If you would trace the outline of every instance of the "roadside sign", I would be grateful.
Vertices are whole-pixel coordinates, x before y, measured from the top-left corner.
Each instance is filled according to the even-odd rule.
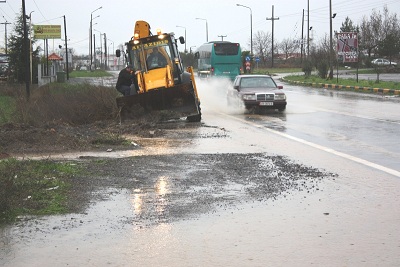
[[[293,43],[296,45],[302,45],[303,44],[304,46],[305,42],[306,44],[305,39],[297,39],[293,40]]]
[[[337,36],[337,55],[343,57],[343,62],[358,62],[358,34],[355,32],[344,32],[342,33],[338,33]]]
[[[33,26],[34,34],[34,38],[37,39],[61,39],[61,25],[35,25]]]
[[[260,60],[259,57],[256,57],[255,60],[257,62],[261,61]]]
[[[250,57],[248,56],[246,56],[245,60],[248,61],[250,61]]]

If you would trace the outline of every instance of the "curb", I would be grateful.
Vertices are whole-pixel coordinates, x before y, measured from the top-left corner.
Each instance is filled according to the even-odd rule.
[[[349,90],[366,92],[387,94],[400,95],[400,90],[398,89],[375,88],[371,87],[353,86],[348,86],[333,84],[317,83],[307,82],[293,81],[287,80],[283,77],[279,80],[293,84],[298,84],[303,85],[320,88],[331,89],[342,89]]]

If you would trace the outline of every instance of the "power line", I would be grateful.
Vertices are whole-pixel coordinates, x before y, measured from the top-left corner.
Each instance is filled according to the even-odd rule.
[[[46,21],[47,21],[46,17],[44,16],[37,4],[35,0],[33,0],[34,3],[39,12]]]

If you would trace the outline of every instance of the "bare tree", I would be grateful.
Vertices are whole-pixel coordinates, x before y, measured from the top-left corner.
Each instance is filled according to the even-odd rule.
[[[258,31],[254,36],[253,41],[253,46],[255,53],[262,61],[265,66],[267,59],[271,54],[272,40],[272,38],[270,32],[266,33],[262,31]]]
[[[278,45],[279,49],[285,54],[285,59],[288,59],[290,55],[294,53],[299,49],[300,49],[300,45],[294,42],[294,39],[290,38],[284,38]]]
[[[320,77],[322,78],[326,78],[328,73],[329,67],[330,42],[330,38],[327,33],[325,35],[313,49],[311,50],[310,55],[312,63],[318,71]]]

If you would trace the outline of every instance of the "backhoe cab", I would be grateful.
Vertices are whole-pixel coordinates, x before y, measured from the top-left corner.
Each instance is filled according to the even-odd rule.
[[[126,62],[132,65],[136,73],[138,90],[137,94],[117,98],[117,104],[120,109],[121,118],[129,117],[132,110],[136,104],[139,104],[147,110],[167,110],[171,112],[171,117],[186,117],[188,121],[197,122],[201,120],[200,101],[198,95],[192,67],[188,67],[185,71],[183,67],[178,49],[176,40],[173,33],[162,33],[158,29],[156,35],[151,35],[149,23],[143,21],[136,21],[134,35],[129,42],[126,43],[126,53],[125,53]],[[180,42],[184,44],[184,37],[179,37]],[[121,51],[117,50],[116,55],[121,57]]]

